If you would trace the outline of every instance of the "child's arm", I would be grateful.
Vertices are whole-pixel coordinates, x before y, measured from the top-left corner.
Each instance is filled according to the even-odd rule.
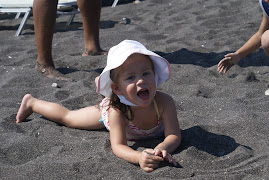
[[[110,127],[110,138],[112,150],[114,154],[118,157],[123,159],[131,163],[138,164],[139,164],[142,169],[147,172],[151,172],[152,171],[158,167],[160,161],[164,161],[162,157],[153,155],[153,150],[151,149],[147,149],[141,152],[137,151],[134,150],[127,145],[127,142],[125,130],[125,122],[123,116],[117,111],[111,108],[110,113],[109,111]]]
[[[161,156],[167,160],[175,165],[177,164],[175,160],[172,157],[170,153],[174,152],[177,149],[181,142],[181,135],[178,121],[177,116],[176,107],[174,101],[170,95],[162,93],[159,92],[160,95],[158,99],[157,104],[160,104],[163,108],[161,117],[164,124],[165,130],[165,137],[164,141],[157,145],[154,149],[154,154],[158,156]]]
[[[218,72],[222,72],[225,73],[234,65],[239,63],[240,59],[246,56],[252,52],[257,49],[261,46],[261,38],[264,32],[269,29],[269,20],[267,16],[263,13],[263,19],[260,26],[258,31],[239,49],[236,52],[227,54],[218,64]]]

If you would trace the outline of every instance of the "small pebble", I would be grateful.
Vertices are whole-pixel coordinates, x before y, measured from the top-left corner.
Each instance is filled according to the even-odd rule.
[[[57,88],[59,88],[58,84],[56,83],[54,83],[50,86]]]
[[[269,89],[265,91],[265,95],[269,95]]]
[[[134,3],[136,4],[140,3],[140,0],[135,0]]]

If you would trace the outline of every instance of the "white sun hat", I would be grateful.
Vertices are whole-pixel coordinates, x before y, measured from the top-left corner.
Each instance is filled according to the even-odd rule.
[[[151,51],[147,50],[145,46],[140,43],[136,41],[130,40],[125,40],[113,47],[109,50],[107,60],[107,64],[106,66],[100,75],[96,79],[97,92],[106,97],[110,97],[112,93],[112,91],[111,87],[112,81],[110,77],[110,70],[114,69],[122,65],[129,56],[135,53],[137,53],[147,55],[150,57],[153,63],[154,67],[156,83],[157,88],[158,87],[162,84],[168,79],[170,78],[171,74],[171,70],[170,65],[168,61],[157,54]]]

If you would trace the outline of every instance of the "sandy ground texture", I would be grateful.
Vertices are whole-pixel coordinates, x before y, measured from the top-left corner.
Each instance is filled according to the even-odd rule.
[[[150,0],[145,0],[140,3],[136,4],[131,1],[120,1],[115,9],[107,5],[102,7],[100,27],[100,40],[102,48],[106,50],[125,39],[137,40],[164,57],[171,63],[172,77],[161,87],[162,91],[169,93],[175,100],[179,123],[182,130],[182,143],[172,156],[178,161],[179,167],[174,167],[166,163],[162,163],[160,168],[151,173],[145,173],[137,166],[117,158],[112,152],[109,139],[109,134],[106,130],[98,131],[91,131],[72,129],[56,124],[36,114],[31,115],[26,121],[20,124],[15,124],[15,117],[24,94],[29,93],[41,99],[59,103],[71,109],[76,109],[95,104],[100,101],[96,92],[94,80],[106,65],[106,56],[82,57],[84,41],[81,15],[77,15],[69,28],[65,26],[69,16],[61,16],[57,18],[53,43],[53,56],[56,67],[74,82],[64,82],[46,78],[34,69],[37,53],[35,43],[33,20],[31,16],[20,37],[14,37],[17,28],[21,19],[16,20],[14,14],[0,14],[0,142],[0,179],[148,179],[237,179],[267,179],[269,175],[269,145],[268,112],[269,102],[268,97],[264,93],[269,87],[269,60],[261,48],[242,60],[239,65],[234,67],[225,76],[217,73],[217,64],[226,53],[235,51],[240,47],[258,30],[262,17],[262,11],[257,0]],[[146,147],[154,147],[161,139],[151,141],[128,142],[135,149],[141,150]],[[59,88],[52,87],[52,83],[57,83]]]

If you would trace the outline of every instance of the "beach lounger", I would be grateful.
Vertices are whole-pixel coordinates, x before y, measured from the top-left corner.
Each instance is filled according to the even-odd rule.
[[[112,7],[116,7],[116,6],[118,2],[118,0],[114,0],[113,5],[112,3]]]
[[[19,27],[15,35],[15,36],[19,36],[21,33],[26,22],[29,17],[33,7],[33,1],[35,0],[1,0],[0,3],[0,12],[11,13],[17,13],[16,18],[15,16],[16,20],[21,15],[19,14],[24,13],[24,15]],[[77,5],[77,1],[75,0],[59,0],[57,14],[64,15],[71,15],[67,23],[67,26],[70,25],[73,20],[75,16],[75,14],[79,13],[79,9],[76,9],[72,11],[67,12],[60,10],[64,7],[69,6],[73,6]]]

